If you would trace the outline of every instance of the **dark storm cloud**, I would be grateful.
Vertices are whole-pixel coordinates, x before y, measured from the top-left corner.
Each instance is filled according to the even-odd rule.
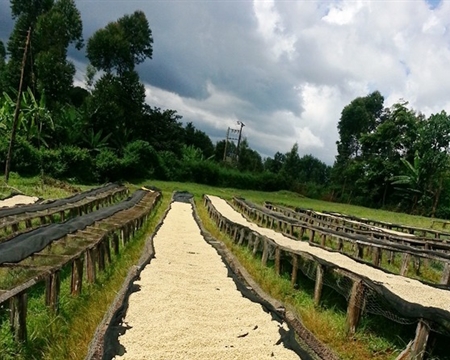
[[[331,164],[336,153],[337,126],[342,108],[355,98],[376,90],[381,90],[389,107],[401,97],[410,101],[411,106],[427,114],[444,110],[450,113],[450,104],[446,95],[450,90],[450,83],[445,81],[450,57],[450,2],[433,0],[413,1],[373,2],[348,0],[328,1],[282,1],[262,0],[205,1],[199,0],[155,1],[109,0],[75,0],[82,17],[85,42],[97,30],[127,14],[140,10],[145,12],[153,34],[153,58],[137,68],[147,89],[147,100],[151,106],[174,109],[183,117],[183,122],[192,121],[196,127],[206,132],[215,140],[223,139],[229,126],[236,126],[236,121],[243,121],[246,125],[243,131],[251,146],[265,155],[272,156],[276,151],[287,152],[297,141],[301,155],[310,153]],[[9,1],[0,0],[0,38],[6,42],[13,25],[10,14]],[[79,52],[71,47],[68,54],[77,67],[77,83],[82,81],[87,62],[84,49]]]

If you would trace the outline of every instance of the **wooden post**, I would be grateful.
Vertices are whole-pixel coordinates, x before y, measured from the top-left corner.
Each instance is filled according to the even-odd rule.
[[[104,271],[105,269],[105,258],[106,256],[105,251],[104,240],[97,245],[98,264],[98,270],[100,271]]]
[[[305,228],[302,226],[301,226],[299,234],[299,240],[302,241],[303,241],[304,231],[305,233]]]
[[[11,328],[14,335],[15,341],[22,342],[26,341],[27,337],[26,316],[27,318],[27,294],[24,290],[24,292],[18,294],[10,299],[10,318]]]
[[[95,282],[96,277],[95,260],[95,248],[91,248],[93,249],[87,249],[85,253],[86,259],[86,274],[87,280],[90,284],[91,283]]]
[[[291,276],[291,283],[294,288],[298,287],[297,286],[298,267],[298,255],[292,254],[293,266]]]
[[[314,301],[317,306],[320,304],[320,300],[322,292],[323,284],[324,269],[322,265],[321,264],[317,264],[316,273],[316,277],[314,293]]]
[[[242,245],[243,242],[245,237],[245,231],[246,231],[244,227],[242,227],[240,233],[239,242],[238,240],[238,245]]]
[[[347,333],[350,335],[354,335],[362,314],[364,295],[364,283],[360,280],[356,280],[358,281],[353,281],[352,289],[348,303],[347,314]]]
[[[371,247],[373,248],[372,257],[372,262],[376,267],[380,267],[382,258],[382,252],[380,248],[376,247]]]
[[[440,284],[446,285],[450,285],[450,263],[448,262],[446,262],[444,266],[443,272],[441,277]]]
[[[76,258],[72,264],[72,268],[71,287],[71,295],[75,296],[80,294],[82,289],[83,267],[83,263],[82,258]]]
[[[310,231],[309,242],[312,243],[314,242],[315,230],[311,229]]]
[[[46,303],[55,313],[58,312],[59,303],[60,285],[60,271],[58,270],[48,276],[46,280]]]
[[[266,266],[269,253],[269,247],[268,240],[264,238],[263,239],[263,252],[261,260],[262,265],[265,266]]]
[[[248,234],[247,239],[247,247],[250,251],[253,247],[253,233],[251,230]]]
[[[113,248],[114,252],[116,255],[119,254],[119,237],[117,233],[115,232],[113,235],[112,240],[113,244]]]
[[[110,242],[112,242],[112,237],[111,235],[107,235],[104,241],[103,241],[105,249],[106,260],[107,260],[110,265],[112,261],[111,256],[111,249]]]
[[[255,256],[259,248],[259,246],[261,239],[260,235],[256,235],[255,238],[254,244],[252,252],[253,256]]]
[[[356,242],[355,245],[355,252],[354,256],[357,258],[362,259],[363,257],[363,253],[364,249],[363,246]]]
[[[324,247],[326,246],[326,234],[324,233],[322,234],[321,235],[321,246]]]
[[[400,275],[402,276],[406,276],[408,271],[409,264],[410,258],[410,254],[406,253],[404,253],[402,257],[402,263],[400,271]]]
[[[280,265],[281,259],[281,251],[280,247],[277,246],[275,249],[275,270],[277,275],[280,275],[281,269],[281,263]]]
[[[418,323],[416,330],[416,334],[415,338],[411,347],[410,358],[416,360],[420,360],[424,359],[426,351],[427,344],[430,332],[430,328],[428,324],[422,319]]]

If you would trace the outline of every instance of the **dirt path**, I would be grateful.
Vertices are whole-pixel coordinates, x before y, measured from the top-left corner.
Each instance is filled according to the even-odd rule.
[[[236,287],[219,255],[203,238],[193,217],[191,204],[174,202],[162,226],[154,238],[154,243],[156,258],[142,271],[140,281],[135,282],[141,289],[130,295],[129,306],[123,325],[127,328],[126,332],[118,338],[124,352],[115,359],[184,359],[299,359],[298,355],[279,342],[281,335],[287,328],[276,321],[257,304],[243,297]]]
[[[244,225],[261,234],[265,235],[279,244],[288,248],[305,252],[314,255],[338,266],[347,269],[356,274],[360,274],[383,286],[393,293],[410,303],[414,303],[427,307],[432,307],[444,310],[450,312],[450,291],[438,289],[424,284],[416,280],[397,275],[389,274],[381,270],[359,263],[340,253],[327,251],[318,247],[311,246],[306,242],[292,240],[273,230],[261,227],[253,223],[248,221],[238,212],[233,209],[227,202],[220,198],[215,196],[208,196],[214,206],[223,216],[236,223]]]

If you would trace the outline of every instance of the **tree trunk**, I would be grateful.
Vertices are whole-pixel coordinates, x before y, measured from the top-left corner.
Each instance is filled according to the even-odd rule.
[[[432,218],[436,217],[435,216],[436,211],[439,201],[442,190],[442,186],[443,180],[441,177],[438,189],[435,194],[435,200],[433,204],[431,215]]]

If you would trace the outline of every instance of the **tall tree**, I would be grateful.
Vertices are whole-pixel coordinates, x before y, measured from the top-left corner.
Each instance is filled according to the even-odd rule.
[[[294,182],[297,179],[301,169],[300,166],[300,158],[298,152],[298,145],[299,144],[295,143],[289,152],[285,154],[285,160],[281,169],[281,173],[288,181],[290,183]]]
[[[271,172],[276,174],[280,172],[282,168],[286,158],[286,155],[279,152],[275,152],[273,159],[269,157],[265,159],[264,164],[264,169]]]
[[[238,169],[242,171],[257,172],[263,172],[263,166],[262,159],[258,152],[250,148],[248,142],[245,137],[241,142],[239,148]]]
[[[195,128],[191,121],[185,125],[185,139],[184,141],[187,146],[193,146],[196,148],[200,149],[202,153],[204,158],[207,159],[214,155],[214,146],[211,140],[207,134],[200,130]]]
[[[150,132],[149,128],[145,127],[144,122],[148,117],[145,110],[145,90],[134,67],[152,56],[152,45],[153,41],[151,31],[145,15],[142,11],[137,11],[130,15],[126,15],[96,31],[88,41],[87,46],[87,56],[90,61],[91,69],[105,72],[95,84],[89,106],[92,117],[92,128],[97,132],[102,130],[104,134],[111,134],[110,140],[117,149],[123,150],[127,142],[145,137],[145,132]],[[89,77],[94,78],[91,70]]]
[[[27,30],[31,29],[32,34],[29,55],[26,63],[23,87],[32,89],[35,96],[45,93],[49,104],[66,101],[71,88],[75,71],[74,65],[66,59],[68,46],[72,44],[79,50],[82,45],[82,24],[80,14],[76,7],[74,0],[11,0],[12,15],[16,22],[7,46],[9,57],[6,68],[6,84],[8,88],[16,89],[19,82],[22,54]]]
[[[0,94],[1,94],[6,90],[5,87],[5,73],[6,53],[6,49],[2,41],[0,39]]]
[[[109,23],[106,27],[97,31],[89,40],[87,46],[87,56],[91,63],[98,71],[102,70],[107,73],[111,73],[115,72],[119,76],[127,72],[134,70],[135,66],[143,62],[148,58],[151,59],[153,50],[152,45],[153,42],[152,33],[145,15],[142,11],[136,11],[130,15],[126,15],[114,22]]]
[[[347,199],[350,200],[354,192],[359,190],[357,187],[363,168],[361,161],[362,149],[361,137],[365,134],[367,134],[374,130],[379,123],[383,112],[383,106],[384,98],[377,90],[367,96],[354,99],[350,104],[344,107],[338,125],[338,129],[340,138],[337,144],[338,154],[332,172],[333,182],[337,185],[341,185],[340,192],[342,198],[346,197],[345,194],[349,194]]]
[[[73,80],[76,70],[74,64],[67,60],[67,52],[68,48],[72,43],[78,51],[82,48],[83,44],[81,15],[77,9],[74,0],[57,0],[51,9],[47,12],[39,16],[36,26],[36,40],[38,43],[39,51],[35,56],[35,66],[37,81],[37,89],[40,94],[45,94],[47,101],[51,104],[68,102],[70,97],[70,92],[73,86]]]

